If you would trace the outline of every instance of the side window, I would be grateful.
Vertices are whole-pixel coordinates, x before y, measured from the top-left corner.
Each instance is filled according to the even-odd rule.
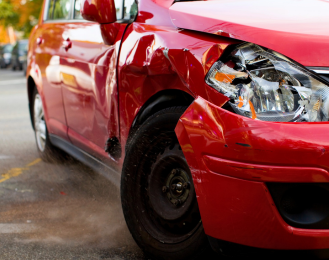
[[[123,7],[123,0],[115,0],[116,14],[117,20],[121,20],[122,19]],[[75,0],[74,11],[74,19],[83,19],[80,12],[81,4],[81,0]]]
[[[53,19],[67,19],[69,18],[70,8],[70,0],[55,0],[54,8],[53,13]]]
[[[48,11],[47,20],[51,20],[53,15],[53,8],[55,0],[50,0],[49,2]]]
[[[69,19],[71,3],[70,0],[50,0],[48,14],[48,20],[63,19]]]
[[[75,0],[74,11],[74,19],[78,19],[80,20],[84,18],[82,17],[80,12],[81,6],[81,0]]]
[[[116,14],[116,16],[117,20],[121,20],[123,15],[123,0],[115,0]]]
[[[124,15],[123,19],[126,20],[134,20],[137,14],[137,5],[135,1],[136,0],[125,0],[124,3]]]

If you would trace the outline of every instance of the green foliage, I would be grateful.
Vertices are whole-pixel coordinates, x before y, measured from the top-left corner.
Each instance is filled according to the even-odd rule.
[[[36,25],[39,17],[42,6],[43,0],[0,0],[0,24],[5,26],[9,26],[9,25],[13,26],[15,30],[22,31],[25,38],[28,37],[34,25]]]
[[[16,29],[24,32],[24,36],[26,39],[29,35],[33,27],[37,24],[40,14],[43,2],[43,0],[23,0],[26,1],[25,4],[20,4],[18,10],[18,11],[21,15],[19,21],[15,26]],[[17,0],[18,1],[23,2],[22,0]]]
[[[17,12],[15,10],[10,0],[0,0],[0,11],[1,9],[0,16],[0,24],[6,26],[13,25],[17,24],[19,20],[19,16]]]

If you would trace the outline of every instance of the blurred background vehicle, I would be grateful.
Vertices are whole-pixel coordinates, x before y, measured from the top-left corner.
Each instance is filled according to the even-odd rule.
[[[0,47],[0,68],[6,68],[11,62],[11,54],[13,47],[11,44],[6,44]]]
[[[11,62],[12,70],[17,70],[15,69],[22,70],[26,71],[27,52],[28,44],[28,40],[19,40],[21,41],[17,41],[12,50],[11,57]]]

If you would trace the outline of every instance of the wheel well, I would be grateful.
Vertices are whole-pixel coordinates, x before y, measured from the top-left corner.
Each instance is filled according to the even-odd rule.
[[[135,118],[134,123],[133,121],[132,127],[134,127],[143,123],[148,117],[157,112],[167,107],[189,105],[193,102],[194,98],[189,94],[183,91],[179,90],[165,90],[157,93],[148,100],[147,101],[142,107]]]
[[[34,130],[33,117],[32,119],[33,113],[32,109],[33,103],[33,94],[36,87],[36,85],[32,77],[30,76],[29,75],[27,82],[27,86],[28,100],[29,104],[28,102],[29,107],[30,117],[32,127]]]
[[[180,90],[170,89],[172,90],[164,90],[157,93],[150,98],[145,103],[139,111],[133,122],[129,132],[129,135],[126,146],[128,144],[131,137],[137,128],[149,117],[155,113],[161,110],[169,107],[178,106],[188,106],[194,101],[194,97],[184,91]]]

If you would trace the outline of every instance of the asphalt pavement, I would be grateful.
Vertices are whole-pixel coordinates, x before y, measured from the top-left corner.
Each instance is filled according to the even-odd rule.
[[[122,212],[118,189],[111,182],[75,160],[71,160],[62,164],[51,164],[41,161],[36,148],[34,136],[29,117],[25,78],[22,71],[14,71],[1,69],[0,74],[0,234],[0,259],[94,259],[146,259],[132,238],[125,223]]]

